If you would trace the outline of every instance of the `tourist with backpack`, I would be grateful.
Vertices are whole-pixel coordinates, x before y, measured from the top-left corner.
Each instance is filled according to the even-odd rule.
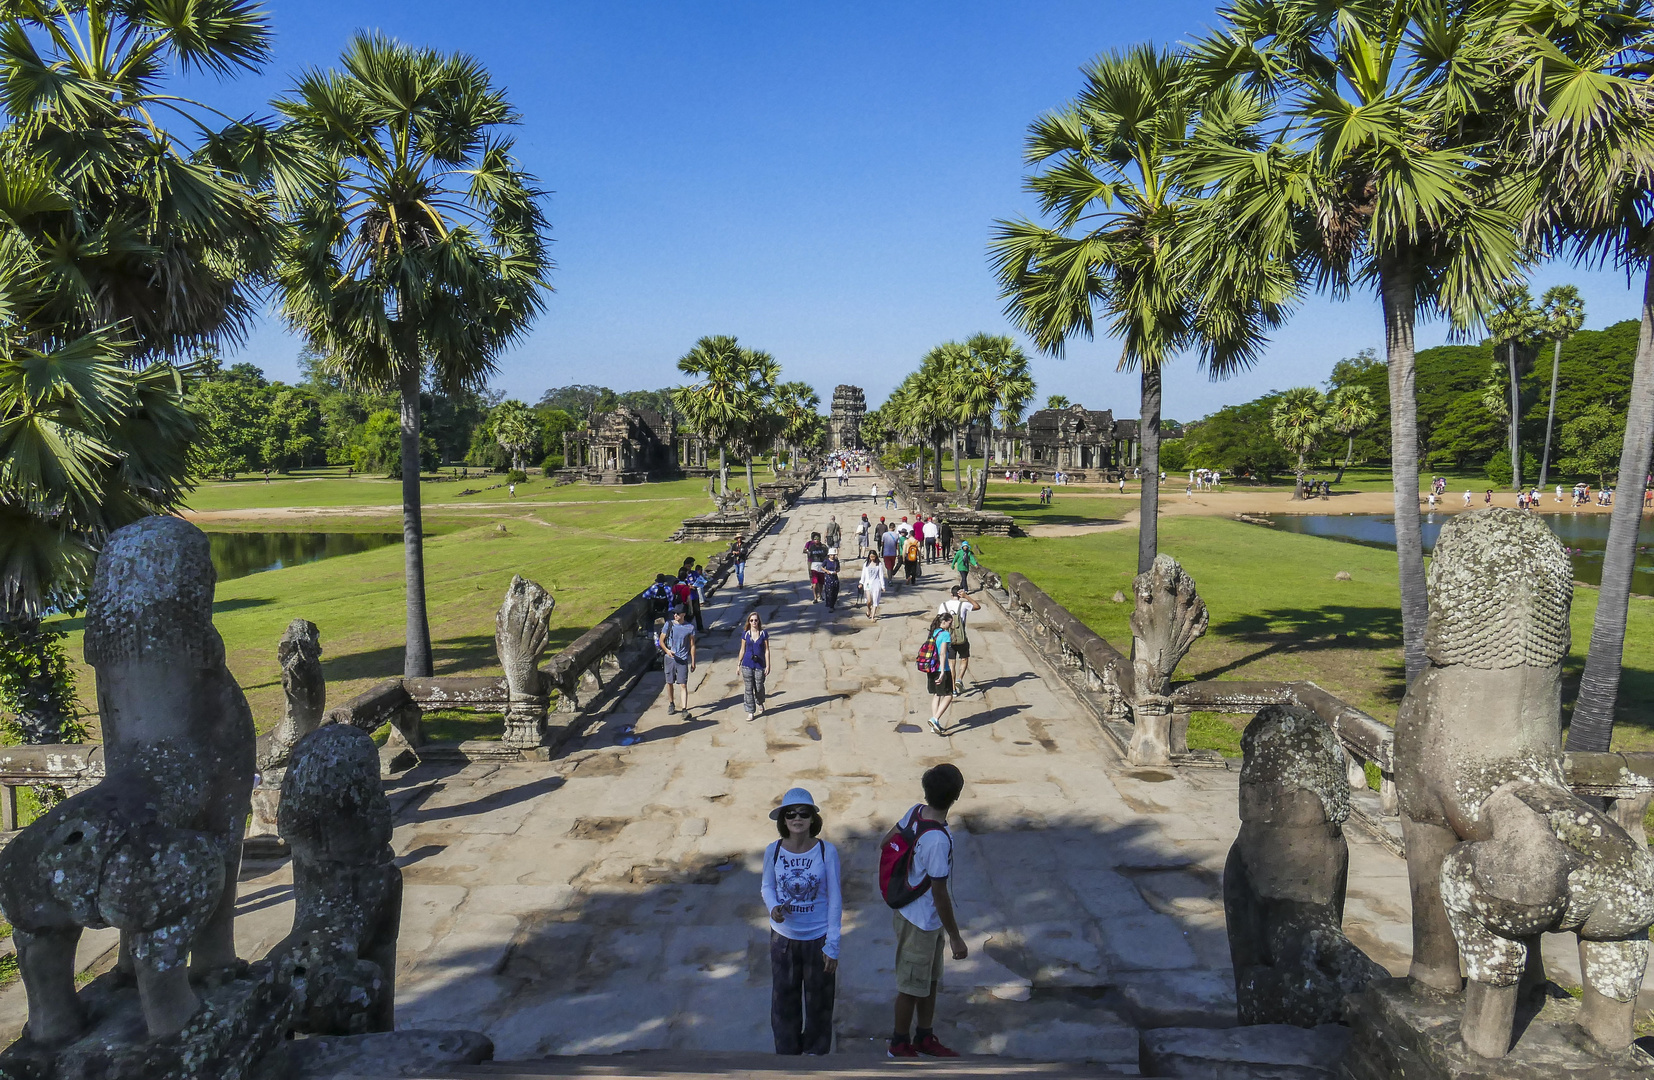
[[[960,543],[959,547],[952,560],[952,567],[958,572],[960,577],[959,584],[961,588],[968,589],[968,575],[971,568],[979,565],[973,548],[969,541],[965,540]]]
[[[968,620],[971,612],[982,608],[981,603],[971,598],[965,589],[955,585],[951,590],[951,599],[942,602],[937,613],[952,615],[953,622],[949,637],[949,649],[953,659],[953,687],[956,693],[966,693],[965,675],[970,657],[970,644],[968,636]]]
[[[927,691],[932,699],[930,726],[938,736],[946,735],[942,718],[954,700],[954,684],[951,663],[951,631],[953,624],[953,615],[945,611],[934,618],[916,660],[916,668],[927,676]]]
[[[688,620],[688,607],[680,604],[674,608],[672,620],[664,625],[657,642],[664,659],[665,682],[668,693],[668,714],[677,714],[677,688],[682,687],[682,711],[686,718],[689,714],[689,696],[688,677],[695,669],[697,663],[695,626]]]
[[[966,960],[970,951],[960,935],[949,889],[952,866],[952,841],[946,817],[962,793],[963,778],[958,768],[945,762],[926,771],[921,780],[926,803],[913,807],[881,840],[880,888],[887,905],[893,908],[893,922],[896,935],[894,1031],[887,1050],[892,1058],[959,1057],[958,1053],[942,1044],[933,1031],[936,999],[942,974],[944,934],[955,960]]]
[[[818,838],[824,824],[810,792],[794,787],[783,796],[781,806],[770,812],[781,838],[766,848],[760,895],[770,916],[770,956],[772,972],[772,1027],[777,1055],[825,1055],[831,1051],[836,977],[841,939],[842,896],[839,855],[834,845]]]
[[[910,535],[903,542],[903,552],[902,559],[907,581],[911,585],[918,585],[922,547],[920,541],[914,536]]]

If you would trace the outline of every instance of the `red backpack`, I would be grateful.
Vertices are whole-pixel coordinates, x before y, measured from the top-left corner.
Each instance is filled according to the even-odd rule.
[[[928,876],[916,886],[908,883],[917,842],[924,833],[937,830],[947,831],[943,823],[923,818],[916,808],[909,816],[909,824],[905,827],[899,827],[881,849],[879,868],[879,883],[882,896],[889,907],[899,909],[907,906],[925,894],[931,887],[932,879]]]

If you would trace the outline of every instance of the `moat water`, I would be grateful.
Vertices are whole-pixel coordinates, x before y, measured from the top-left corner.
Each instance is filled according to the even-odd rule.
[[[1361,514],[1326,515],[1260,514],[1282,531],[1318,536],[1379,547],[1395,549],[1394,515]],[[1578,581],[1599,585],[1610,520],[1607,513],[1563,513],[1536,513],[1556,534],[1570,554]],[[1654,525],[1645,522],[1639,536],[1639,550],[1633,582],[1633,592],[1654,596]],[[1424,550],[1431,551],[1442,527],[1454,515],[1442,513],[1426,513],[1421,517]]]
[[[355,554],[402,542],[401,533],[251,532],[209,532],[212,559],[220,581],[346,555]]]

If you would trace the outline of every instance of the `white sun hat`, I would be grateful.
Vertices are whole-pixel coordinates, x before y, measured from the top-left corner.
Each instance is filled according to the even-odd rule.
[[[773,809],[769,815],[772,820],[777,820],[785,808],[793,806],[807,806],[813,811],[820,812],[810,792],[800,787],[796,787],[788,790],[782,798],[780,805]]]

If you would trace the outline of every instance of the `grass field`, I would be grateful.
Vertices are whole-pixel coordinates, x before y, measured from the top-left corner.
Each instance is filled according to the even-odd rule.
[[[612,488],[572,485],[555,490],[562,502],[542,505],[521,495],[514,505],[498,501],[469,510],[434,512],[427,520],[426,579],[436,675],[498,674],[493,637],[495,613],[514,572],[541,583],[557,598],[549,651],[559,650],[651,582],[655,573],[675,572],[686,556],[709,557],[715,548],[666,543],[683,518],[709,509],[701,480]],[[217,588],[214,621],[226,643],[230,667],[249,697],[261,732],[280,718],[282,695],[274,649],[288,621],[301,616],[320,628],[330,704],[340,703],[378,679],[401,675],[404,634],[403,554],[399,545],[221,582]],[[350,524],[383,532],[387,518],[319,517],[301,512],[280,517],[280,527],[344,532]],[[94,683],[90,669],[81,666],[81,619],[70,619],[68,650],[77,665],[83,708],[94,709]],[[205,523],[210,530],[265,531],[279,522],[262,516]],[[321,486],[299,481],[273,481],[268,488],[308,494]]]
[[[290,508],[382,507],[399,510],[401,503],[401,481],[377,477],[346,477],[343,467],[300,471],[291,476],[266,481],[258,477],[201,483],[191,494],[187,506],[194,511],[262,511]],[[704,500],[707,480],[701,479],[645,484],[607,486],[578,483],[560,485],[550,479],[532,474],[528,480],[518,484],[513,498],[502,474],[472,472],[470,480],[426,480],[422,486],[423,505],[438,507],[456,505],[461,507],[532,502],[573,502],[618,503],[687,498]],[[744,471],[738,475],[732,470],[731,485],[745,487]],[[759,483],[773,478],[765,468],[754,473]]]
[[[1193,577],[1210,613],[1210,627],[1179,668],[1178,679],[1310,680],[1389,723],[1404,691],[1396,561],[1391,551],[1271,530],[1218,517],[1179,517],[1160,521],[1160,550],[1179,559]],[[1130,604],[1112,602],[1116,590],[1129,597],[1136,564],[1136,531],[1127,530],[1074,537],[1009,539],[983,538],[983,561],[996,570],[1021,572],[1118,648],[1128,649]],[[1654,598],[1632,598],[1616,729],[1615,749],[1654,749]],[[1573,648],[1565,664],[1564,700],[1571,702],[1583,664],[1597,597],[1595,588],[1577,587],[1572,612]],[[1238,731],[1247,718],[1200,717],[1190,734],[1205,745],[1238,753]],[[1349,571],[1351,581],[1334,581],[1338,571]]]

